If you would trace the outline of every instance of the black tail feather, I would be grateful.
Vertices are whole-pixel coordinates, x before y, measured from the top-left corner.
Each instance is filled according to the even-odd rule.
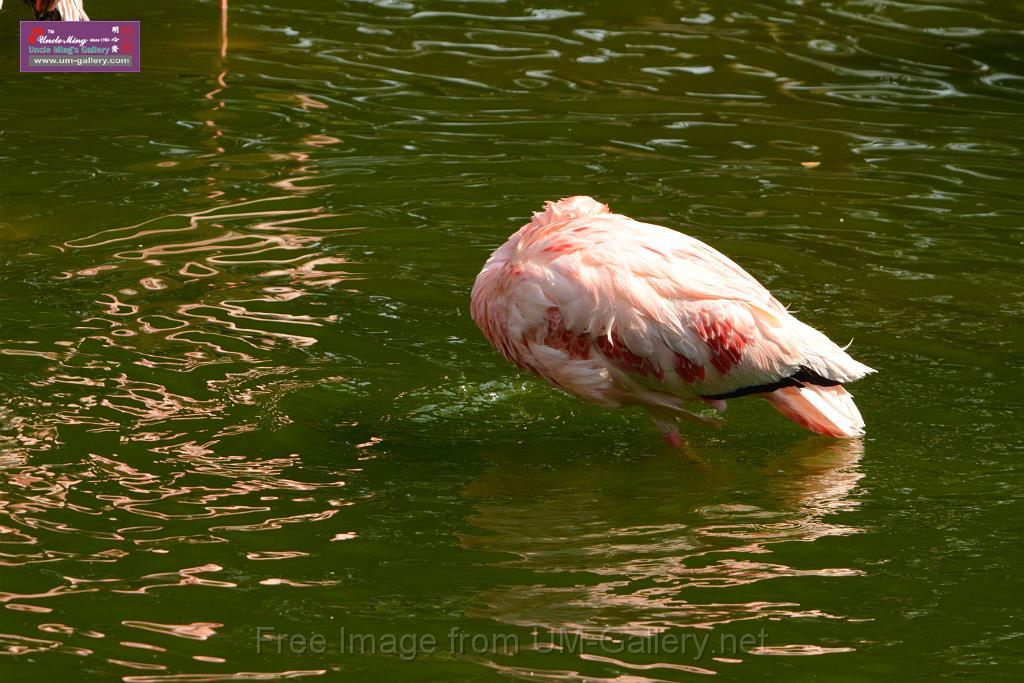
[[[768,393],[786,387],[794,386],[798,387],[810,384],[821,386],[840,386],[841,382],[825,377],[805,366],[801,366],[797,372],[775,382],[745,387],[726,393],[710,395],[703,395],[702,398],[714,400],[722,400],[760,393]]]

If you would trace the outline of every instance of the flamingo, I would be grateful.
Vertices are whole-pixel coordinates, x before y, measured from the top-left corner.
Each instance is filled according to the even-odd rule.
[[[795,318],[764,286],[729,258],[700,241],[679,232],[612,213],[607,206],[588,196],[576,196],[549,203],[491,255],[476,279],[471,294],[471,316],[491,344],[510,362],[580,399],[608,408],[645,407],[662,436],[672,446],[682,447],[676,418],[721,425],[720,419],[691,411],[704,403],[723,413],[727,400],[750,395],[762,396],[787,418],[810,431],[835,437],[855,437],[864,434],[864,421],[844,385],[873,372],[817,330]]]
[[[89,21],[82,4],[83,0],[24,0],[33,10],[37,20]],[[0,9],[4,1],[0,0]]]

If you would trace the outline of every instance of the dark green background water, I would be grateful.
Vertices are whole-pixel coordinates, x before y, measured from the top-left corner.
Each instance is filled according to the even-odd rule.
[[[348,681],[680,681],[715,672],[722,680],[1015,679],[1024,666],[1021,436],[1024,8],[1020,1],[528,2],[524,1],[232,2],[223,56],[219,3],[88,2],[93,19],[142,19],[143,74],[18,75],[16,29],[29,10],[11,0],[0,14],[0,609],[0,667],[3,680],[225,681],[315,676]],[[833,441],[805,434],[758,400],[734,401],[723,432],[687,427],[687,455],[665,450],[644,415],[592,409],[518,374],[484,342],[467,315],[469,286],[485,257],[547,199],[589,193],[629,216],[682,229],[736,258],[800,314],[880,371],[853,388],[869,427],[864,441]],[[301,638],[320,633],[323,652],[303,651]]]

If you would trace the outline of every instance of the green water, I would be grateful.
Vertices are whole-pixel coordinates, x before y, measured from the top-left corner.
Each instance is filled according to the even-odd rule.
[[[142,19],[143,74],[18,75],[16,27],[29,8],[10,0],[0,14],[0,609],[0,678],[27,680],[223,681],[318,677],[345,681],[682,681],[713,673],[723,680],[1016,679],[1024,668],[1021,436],[1024,8],[1020,2],[816,2],[421,1],[230,3],[227,45],[221,45],[219,3],[86,2],[93,19]],[[468,290],[485,257],[547,199],[589,193],[629,216],[682,229],[734,257],[798,312],[880,372],[852,387],[869,428],[863,441],[833,441],[804,433],[757,400],[733,401],[724,431],[685,426],[686,454],[667,451],[642,413],[604,413],[519,374],[485,343],[468,316]]]

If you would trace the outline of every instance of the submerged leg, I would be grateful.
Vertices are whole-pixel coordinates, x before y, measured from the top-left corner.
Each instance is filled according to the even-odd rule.
[[[692,412],[683,407],[686,403],[677,397],[658,392],[647,392],[641,395],[642,401],[636,401],[636,394],[630,397],[646,408],[652,420],[667,443],[675,448],[682,448],[682,440],[675,420],[680,418],[695,422],[721,428],[725,423],[719,418]]]
[[[682,449],[682,441],[675,418],[671,413],[665,412],[658,412],[651,410],[649,414],[656,427],[663,438],[668,445],[674,448]]]
[[[680,409],[675,413],[675,416],[705,425],[717,428],[721,428],[725,425],[725,421],[718,417],[692,412],[690,410]]]

